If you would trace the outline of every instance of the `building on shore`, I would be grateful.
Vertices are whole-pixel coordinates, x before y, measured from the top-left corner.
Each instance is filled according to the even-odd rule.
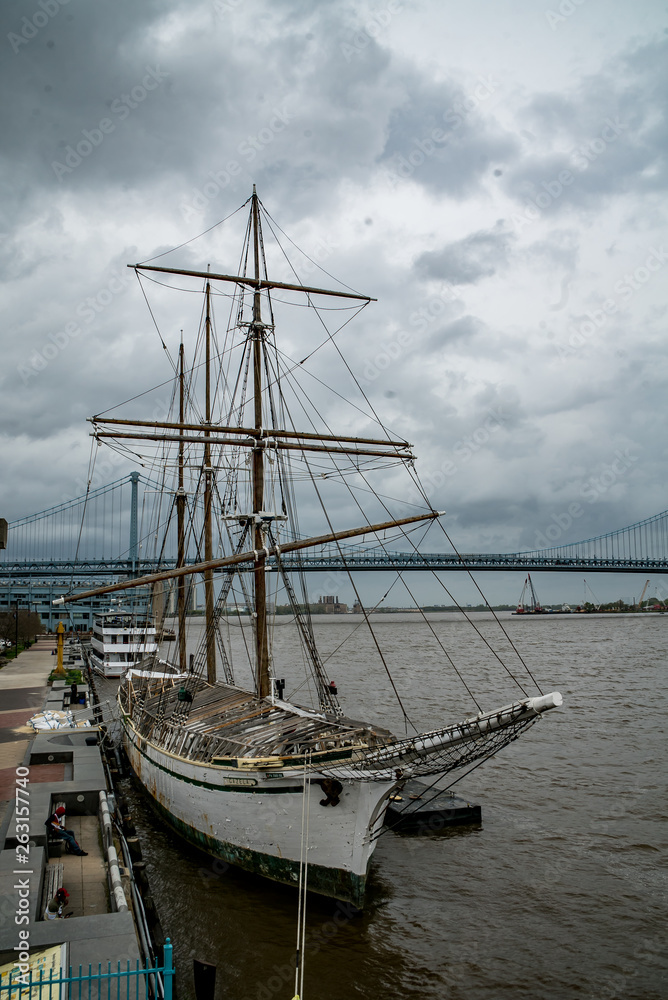
[[[54,606],[53,601],[70,592],[81,592],[91,589],[91,581],[86,579],[76,580],[68,579],[28,580],[21,581],[0,579],[0,612],[16,609],[32,611],[39,615],[44,629],[54,631],[61,619],[68,631],[89,632],[92,628],[94,615],[118,606],[120,610],[144,615],[150,611],[150,597],[147,588],[137,588],[123,601],[122,609],[114,595],[85,599],[73,606]],[[117,582],[116,578],[99,582],[100,586]]]
[[[327,595],[319,598],[318,603],[319,607],[318,610],[320,610],[326,614],[346,614],[348,611],[348,606],[339,602],[339,596]]]

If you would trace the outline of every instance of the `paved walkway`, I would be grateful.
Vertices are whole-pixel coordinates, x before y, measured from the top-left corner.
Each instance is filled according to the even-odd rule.
[[[48,687],[47,679],[57,662],[51,651],[56,647],[56,636],[39,641],[0,670],[0,823],[4,815],[8,802],[15,794],[16,767],[22,764],[27,750],[36,734],[27,724],[28,719],[42,708]],[[69,908],[77,917],[108,913],[108,895],[106,885],[106,872],[99,842],[99,826],[97,816],[67,816],[67,826],[74,831],[76,838],[89,853],[88,858],[63,854],[59,861],[64,867],[64,883],[70,893]],[[65,764],[30,764],[30,783],[62,781],[65,777]]]
[[[67,828],[72,830],[78,843],[89,853],[87,857],[63,854],[59,861],[64,866],[63,884],[70,894],[68,910],[73,911],[74,916],[89,916],[97,914],[105,914],[110,911],[106,877],[106,870],[100,843],[100,828],[97,816],[68,816],[66,824]]]
[[[35,734],[31,727],[26,725],[28,719],[42,707],[47,688],[47,679],[56,662],[52,652],[56,644],[56,636],[40,640],[29,649],[21,652],[17,658],[7,663],[0,671],[0,824],[4,815],[9,797],[14,795],[15,783],[15,769],[22,764],[28,747]],[[46,764],[31,767],[31,782],[63,780],[63,765]]]
[[[9,661],[0,671],[0,697],[3,703],[1,708],[16,707],[4,705],[5,693],[13,689],[34,689],[46,687],[46,681],[51,671],[55,666],[56,659],[51,652],[55,648],[56,640],[55,634],[54,637],[40,638],[37,643],[19,654],[17,659]]]
[[[106,787],[99,749],[85,747],[85,732],[78,731],[64,738],[73,740],[73,763],[30,764],[31,802],[44,818],[57,793],[76,795],[77,803],[66,816],[66,827],[72,830],[88,856],[54,855],[51,863],[62,867],[63,884],[70,894],[67,911],[73,919],[65,921],[41,920],[43,900],[37,898],[41,882],[35,877],[31,902],[37,909],[37,918],[31,926],[30,942],[34,949],[68,941],[69,961],[73,967],[112,963],[129,960],[133,965],[139,954],[132,911],[111,912],[107,886],[107,876],[97,811],[99,789]],[[8,811],[8,796],[14,797],[16,785],[16,767],[23,764],[35,738],[46,744],[53,734],[35,734],[26,724],[31,715],[42,709],[48,690],[47,679],[57,660],[51,654],[56,642],[55,636],[41,641],[0,670],[0,821]],[[0,946],[11,955],[16,940],[12,926],[3,915],[15,909],[14,875],[1,869],[9,889],[0,896]],[[15,852],[10,848],[0,853],[11,868],[15,863]],[[48,759],[48,751],[36,753],[37,747],[32,747],[33,755],[39,759]],[[35,847],[34,856],[42,864],[44,849]],[[36,818],[37,829],[41,831],[40,818]],[[80,803],[84,814],[76,815]]]

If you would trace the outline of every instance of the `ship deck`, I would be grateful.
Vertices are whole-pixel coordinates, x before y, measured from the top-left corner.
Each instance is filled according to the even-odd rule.
[[[134,681],[121,688],[121,704],[131,717],[140,735],[157,743],[166,749],[192,760],[207,761],[216,758],[237,758],[292,757],[356,747],[377,748],[393,739],[392,734],[383,728],[345,718],[330,716],[284,702],[258,698],[255,694],[221,683],[212,686],[199,679],[188,681],[188,693],[193,700],[180,700],[178,682],[151,680],[138,685]]]

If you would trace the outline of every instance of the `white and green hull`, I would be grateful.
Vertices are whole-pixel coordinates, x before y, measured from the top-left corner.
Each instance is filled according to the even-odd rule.
[[[362,906],[370,861],[394,782],[343,778],[338,805],[320,805],[325,795],[315,782],[323,775],[310,773],[305,791],[303,770],[270,771],[239,769],[192,761],[172,754],[138,735],[128,717],[125,721],[125,747],[133,770],[167,822],[188,841],[224,862],[289,885],[298,885],[303,830],[308,827],[308,888],[315,892]],[[308,807],[306,820],[302,823],[305,793]]]

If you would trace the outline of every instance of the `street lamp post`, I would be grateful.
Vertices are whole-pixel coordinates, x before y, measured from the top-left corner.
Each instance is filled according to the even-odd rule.
[[[34,617],[33,621],[35,629],[34,641],[37,642],[37,624],[41,619],[39,614],[38,609],[39,602],[36,600],[31,603],[32,613]]]
[[[18,658],[19,652],[18,646],[19,642],[19,608],[18,601],[16,601],[14,606],[15,626],[15,659]]]

